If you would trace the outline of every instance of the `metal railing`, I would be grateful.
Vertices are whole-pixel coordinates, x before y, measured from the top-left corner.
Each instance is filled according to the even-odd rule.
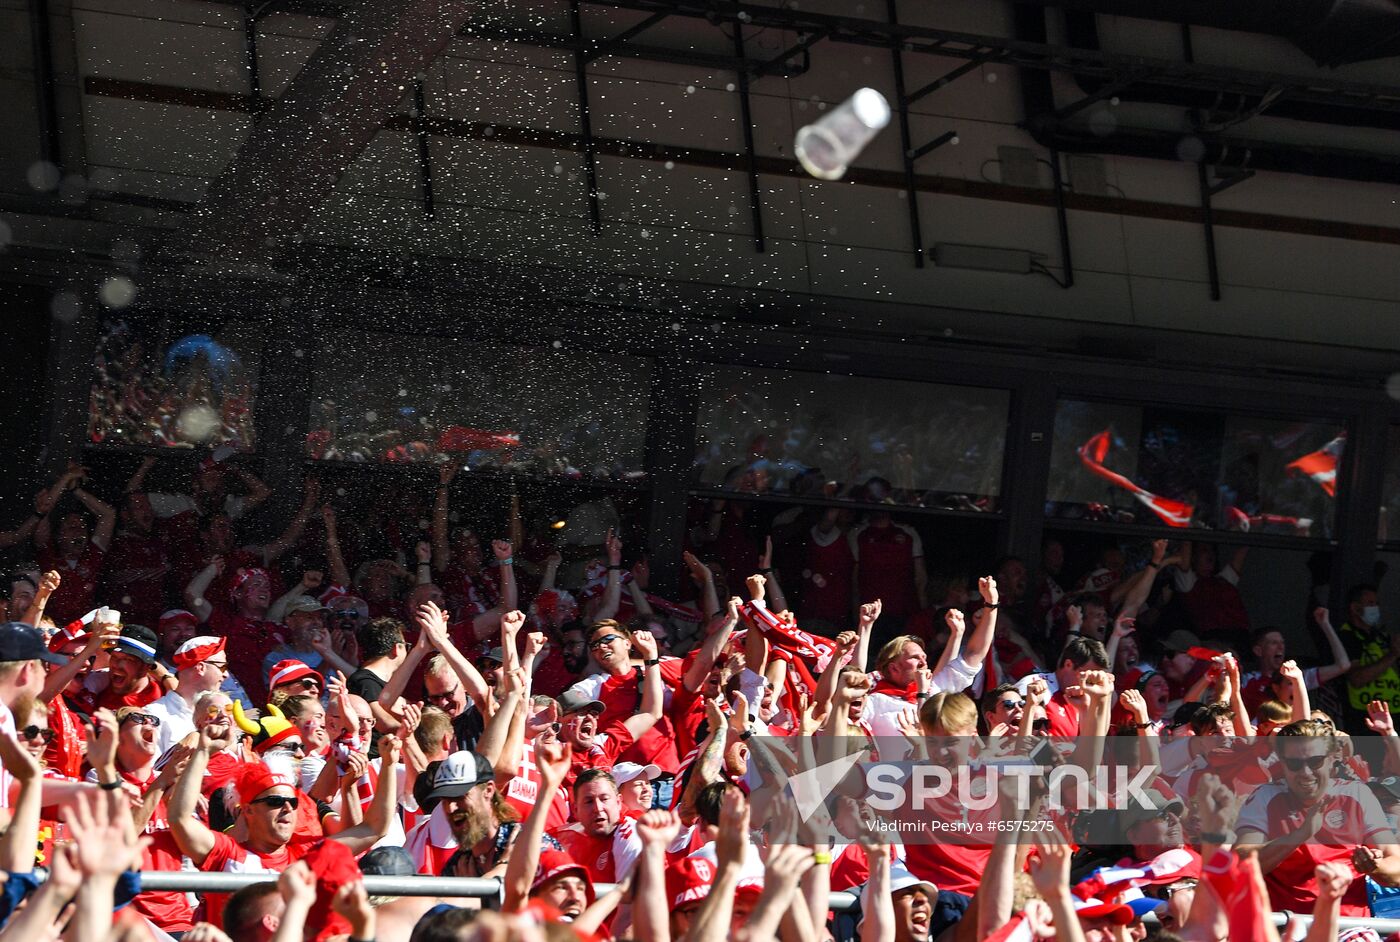
[[[498,902],[501,898],[501,881],[497,879],[419,876],[365,876],[364,881],[367,893],[373,896],[396,896],[473,898]],[[142,890],[232,893],[246,886],[274,882],[275,874],[210,873],[183,871],[146,871],[141,874]],[[1344,917],[1340,919],[1340,929],[1371,928],[1383,937],[1400,932],[1400,918]],[[828,908],[837,913],[851,912],[857,908],[857,895],[849,892],[832,892]],[[1282,928],[1294,914],[1273,913],[1275,924]],[[613,887],[609,884],[598,884],[596,889],[600,896]],[[1312,922],[1309,915],[1297,915],[1306,928]],[[1144,922],[1155,923],[1155,917],[1148,915]]]

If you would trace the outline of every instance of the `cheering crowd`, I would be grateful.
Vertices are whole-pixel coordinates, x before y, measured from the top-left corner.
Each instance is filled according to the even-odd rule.
[[[927,570],[919,534],[884,514],[813,508],[782,516],[764,533],[736,502],[712,501],[689,523],[685,589],[674,599],[651,592],[647,560],[610,529],[562,554],[545,530],[527,533],[516,501],[494,541],[453,522],[453,467],[444,467],[421,522],[377,507],[373,534],[349,533],[313,478],[276,539],[247,544],[239,528],[273,491],[225,451],[201,461],[184,491],[149,489],[150,458],[126,482],[96,482],[78,465],[35,496],[33,516],[0,537],[0,547],[31,561],[12,570],[0,639],[1,942],[37,939],[222,942],[634,939],[874,942],[1278,938],[1272,911],[1310,916],[1282,930],[1287,938],[1380,940],[1375,928],[1340,928],[1340,917],[1400,915],[1400,745],[1390,708],[1400,709],[1400,639],[1384,629],[1374,585],[1350,587],[1338,628],[1324,606],[1311,616],[1323,663],[1305,669],[1289,658],[1283,631],[1251,624],[1238,588],[1245,552],[1221,559],[1212,544],[1152,542],[1136,565],[1110,545],[1083,578],[1064,585],[1064,547],[1047,541],[1040,573],[1007,556],[982,575]],[[491,898],[368,895],[361,875],[479,877],[500,882]],[[269,874],[235,893],[189,892],[142,885],[153,871]],[[860,778],[883,763],[904,802],[891,812]],[[815,797],[798,780],[836,762],[844,771]],[[938,771],[955,787],[924,789]]]

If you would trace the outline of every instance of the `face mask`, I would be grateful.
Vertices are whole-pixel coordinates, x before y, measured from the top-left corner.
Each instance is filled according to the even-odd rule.
[[[1380,623],[1381,617],[1381,613],[1378,606],[1367,606],[1363,608],[1362,619],[1367,626],[1374,627]]]

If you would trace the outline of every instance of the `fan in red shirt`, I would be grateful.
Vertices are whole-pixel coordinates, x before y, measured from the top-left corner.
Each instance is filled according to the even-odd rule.
[[[124,625],[109,654],[107,671],[93,674],[88,680],[89,686],[74,700],[82,712],[90,713],[99,708],[114,710],[124,707],[145,707],[164,695],[164,689],[153,673],[156,664],[157,636],[151,629],[138,625]]]
[[[672,689],[681,683],[684,675],[683,661],[673,658],[659,660],[657,643],[649,631],[641,631],[633,635],[624,625],[606,619],[590,626],[587,636],[593,657],[605,673],[600,684],[596,684],[596,697],[603,702],[605,709],[597,724],[604,730],[617,724],[628,725],[636,742],[618,756],[618,760],[659,765],[664,773],[674,776],[679,768],[675,732],[670,720],[663,715],[664,703],[663,681]],[[573,686],[565,693],[587,695],[596,682],[591,678]],[[641,656],[642,664],[635,667],[629,655],[634,646]],[[637,730],[635,721],[652,719]]]
[[[67,623],[93,608],[94,600],[112,538],[117,516],[114,508],[85,490],[80,483],[86,478],[86,469],[72,468],[48,492],[49,499],[56,502],[58,496],[70,489],[74,498],[97,519],[90,536],[87,518],[76,509],[60,509],[61,514],[56,530],[46,513],[35,529],[33,539],[38,551],[38,563],[43,570],[60,572],[62,582],[48,599],[46,611],[59,624]]]
[[[168,799],[170,825],[180,851],[200,870],[236,873],[279,873],[315,848],[315,843],[294,841],[299,800],[295,781],[259,762],[241,767],[234,779],[245,837],[237,840],[227,834],[213,831],[196,815],[209,757],[224,752],[237,731],[226,716],[206,724],[200,731],[199,741]],[[330,838],[359,855],[386,836],[397,799],[396,765],[402,741],[388,735],[380,740],[381,768],[373,797],[362,823],[340,831]],[[206,896],[206,920],[217,925],[226,898],[221,895]]]
[[[211,631],[228,639],[226,650],[230,671],[255,703],[266,702],[268,692],[261,664],[266,653],[284,642],[280,626],[265,618],[272,601],[271,577],[267,571],[259,568],[241,568],[232,574],[229,598],[233,608],[216,607],[204,594],[214,577],[223,572],[224,560],[217,556],[186,588],[186,599],[190,610],[203,622],[207,622]]]
[[[1050,698],[1045,708],[1049,724],[1049,734],[1054,737],[1073,737],[1079,735],[1081,702],[1077,695],[1081,678],[1086,671],[1106,671],[1107,652],[1101,642],[1081,636],[1073,636],[1067,641],[1058,658],[1055,674],[1059,688]]]
[[[118,531],[107,556],[104,584],[104,597],[119,600],[121,608],[128,620],[154,626],[166,606],[167,582],[173,571],[168,546],[154,531],[156,518],[148,497],[143,493],[128,493],[121,511],[122,528]]]
[[[1319,864],[1332,863],[1352,867],[1392,885],[1400,876],[1400,847],[1380,804],[1364,782],[1337,780],[1333,766],[1340,751],[1331,726],[1315,720],[1303,720],[1282,728],[1272,740],[1282,768],[1282,781],[1263,785],[1254,792],[1241,808],[1236,826],[1238,852],[1257,851],[1272,905],[1275,910],[1310,911],[1318,896],[1315,872]],[[1355,880],[1342,900],[1341,915],[1369,916],[1365,881]]]
[[[860,601],[867,602],[879,599],[883,604],[882,630],[897,634],[906,619],[926,606],[927,575],[921,539],[916,531],[907,525],[896,523],[888,512],[880,511],[870,514],[867,522],[851,531],[849,541],[856,560],[857,593]]]
[[[847,624],[851,615],[856,557],[846,533],[839,523],[845,511],[832,508],[825,511],[819,521],[811,527],[803,551],[802,588],[797,612],[802,624],[811,630],[820,632],[823,628],[839,630]]]
[[[178,871],[182,866],[182,853],[171,831],[164,794],[174,782],[174,766],[157,776],[155,765],[160,753],[158,742],[159,719],[137,707],[126,706],[116,711],[99,710],[92,718],[96,734],[89,739],[87,758],[92,768],[86,778],[104,787],[125,783],[135,787],[148,797],[153,793],[158,797],[137,813],[136,823],[153,841],[142,853],[142,870]],[[134,909],[169,934],[188,931],[193,925],[193,913],[187,893],[174,891],[144,891],[132,901]]]
[[[571,857],[587,870],[594,883],[615,883],[627,877],[641,852],[641,841],[636,829],[635,820],[624,813],[617,786],[608,772],[601,769],[589,769],[578,776],[572,788],[572,804],[576,822],[551,833]]]

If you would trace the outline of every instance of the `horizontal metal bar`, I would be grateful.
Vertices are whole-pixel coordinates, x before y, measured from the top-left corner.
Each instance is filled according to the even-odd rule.
[[[502,891],[500,879],[420,876],[365,876],[364,881],[366,892],[372,896],[437,897],[500,899]],[[187,871],[152,871],[141,872],[142,891],[177,891],[231,893],[248,886],[275,882],[277,874],[220,873]],[[857,895],[849,892],[835,892],[830,895],[829,907],[836,912],[856,909]],[[595,890],[600,896],[613,889],[613,884],[597,884]]]
[[[366,876],[364,880],[367,893],[378,896],[460,897],[488,899],[500,899],[501,883],[498,879],[418,876]],[[159,891],[234,892],[247,886],[276,881],[276,874],[256,874],[150,870],[141,873],[141,889]]]
[[[807,36],[787,49],[770,59],[752,72],[754,77],[763,77],[769,74],[779,72],[790,58],[801,53],[807,53],[812,46],[826,37],[826,32],[818,31]]]
[[[590,62],[602,56],[610,54],[616,47],[620,46],[668,17],[670,13],[662,11],[651,15],[641,22],[612,37],[593,41],[592,46],[585,54],[585,61]]]

